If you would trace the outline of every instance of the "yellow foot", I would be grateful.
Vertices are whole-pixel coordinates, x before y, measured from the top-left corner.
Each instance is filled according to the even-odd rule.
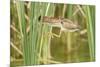
[[[48,35],[52,37],[53,38],[55,37],[53,36],[60,38],[60,33],[58,36],[57,34],[48,32]]]

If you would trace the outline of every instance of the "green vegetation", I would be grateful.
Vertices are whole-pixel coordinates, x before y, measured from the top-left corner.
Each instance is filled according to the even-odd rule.
[[[11,47],[10,52],[11,50],[11,58],[10,63],[11,61],[11,66],[22,65],[30,65],[49,64],[55,64],[64,63],[86,62],[95,61],[95,6],[91,5],[86,5],[68,4],[60,4],[52,3],[34,2],[29,2],[19,1],[13,2],[13,0],[11,0],[11,8],[10,6],[11,14],[11,23],[10,21],[11,27],[10,26],[11,32],[11,44],[10,42]],[[54,36],[53,39],[51,33],[59,34],[60,28],[53,27],[49,25],[45,24],[41,24],[43,23],[42,20],[38,21],[39,16],[41,16],[41,18],[44,16],[61,17],[69,19],[73,21],[73,23],[76,23],[80,25],[81,27],[80,31],[78,32],[62,32],[61,37],[59,38]],[[48,34],[49,33],[51,34]]]

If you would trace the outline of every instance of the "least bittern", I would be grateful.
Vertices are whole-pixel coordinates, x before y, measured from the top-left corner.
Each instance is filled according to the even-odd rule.
[[[78,24],[74,23],[72,23],[74,22],[68,19],[62,18],[58,18],[45,16],[41,17],[40,15],[39,20],[42,20],[43,23],[46,24],[50,25],[54,27],[60,27],[61,28],[60,33],[59,35],[53,34],[54,36],[59,37],[61,36],[61,33],[62,31],[71,32],[79,31],[80,30],[80,26]]]

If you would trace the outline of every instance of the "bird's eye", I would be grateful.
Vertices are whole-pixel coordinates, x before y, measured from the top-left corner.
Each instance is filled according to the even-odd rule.
[[[39,16],[38,18],[39,22],[41,20],[41,16]]]

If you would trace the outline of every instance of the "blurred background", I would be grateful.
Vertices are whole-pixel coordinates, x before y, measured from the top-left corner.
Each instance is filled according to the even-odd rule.
[[[10,58],[11,66],[22,65],[31,65],[50,64],[54,64],[69,63],[88,62],[95,61],[95,6],[93,5],[88,5],[72,4],[54,3],[39,2],[23,1],[11,0],[10,5]],[[73,23],[75,23],[79,24],[81,28],[80,31],[76,32],[62,32],[61,36],[59,37],[55,37],[55,35],[52,39],[52,33],[59,35],[61,29],[60,28],[49,26],[51,25],[42,24],[42,20],[38,21],[39,16],[44,17],[42,16],[54,17],[58,18],[59,17],[66,18],[73,21]],[[48,34],[49,33],[51,34]]]

